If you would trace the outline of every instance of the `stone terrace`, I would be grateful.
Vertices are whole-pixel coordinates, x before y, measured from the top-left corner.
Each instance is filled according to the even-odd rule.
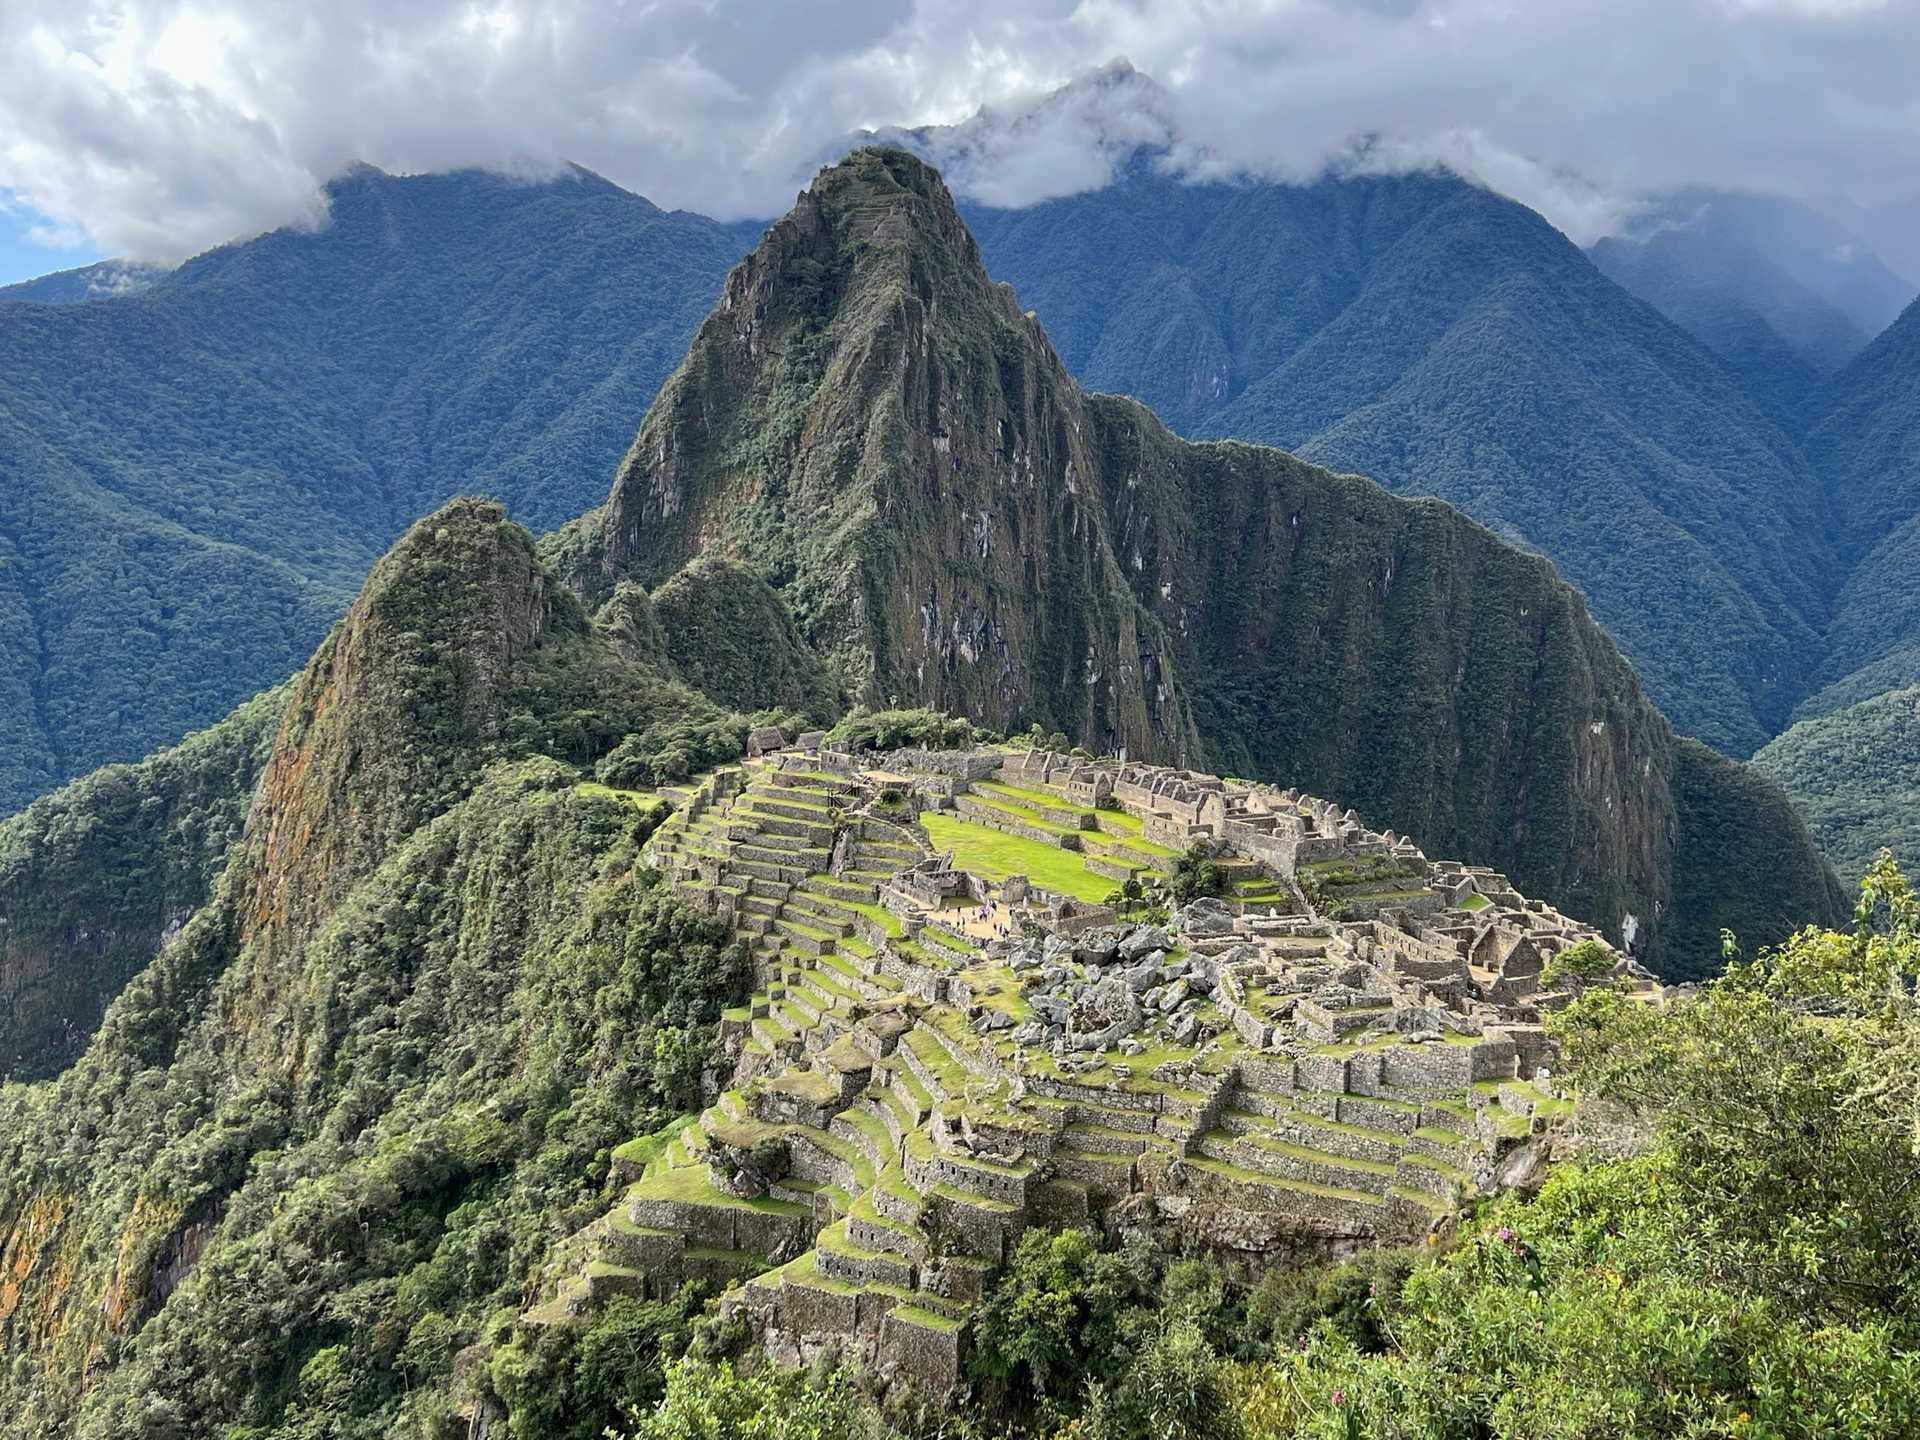
[[[1593,933],[1481,868],[1429,862],[1415,845],[1314,797],[1169,769],[1013,750],[857,756],[763,744],[767,754],[686,788],[647,853],[687,901],[723,916],[753,947],[758,990],[722,1027],[735,1062],[732,1084],[705,1113],[615,1155],[632,1188],[595,1232],[597,1253],[555,1303],[564,1316],[613,1291],[658,1293],[690,1278],[742,1282],[726,1300],[785,1359],[848,1340],[935,1393],[956,1384],[970,1309],[1027,1226],[1091,1222],[1126,1204],[1242,1260],[1279,1246],[1415,1236],[1470,1197],[1544,1161],[1547,1128],[1571,1106],[1554,1088],[1541,1011],[1571,997],[1541,988],[1552,955]],[[1197,843],[1225,870],[1229,894],[1177,909],[1163,926],[1125,918],[1104,902],[1131,878],[1150,889]]]

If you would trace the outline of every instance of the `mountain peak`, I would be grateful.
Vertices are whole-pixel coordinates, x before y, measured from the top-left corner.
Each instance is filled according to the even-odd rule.
[[[1689,762],[1610,641],[1552,569],[1435,501],[1410,502],[1256,445],[1185,443],[1134,402],[1082,392],[1009,287],[993,283],[939,173],[899,149],[868,146],[822,172],[741,266],[642,425],[605,505],[549,542],[556,568],[595,605],[626,581],[655,589],[700,556],[739,561],[779,592],[806,647],[826,658],[852,700],[875,708],[923,704],[999,728],[1063,730],[1091,748],[1287,779],[1499,867],[1652,953],[1701,941],[1649,932],[1674,895],[1676,808]]]
[[[782,588],[799,624],[859,700],[881,707],[908,696],[994,724],[1032,717],[1115,746],[1182,754],[1193,742],[1192,722],[1177,688],[1145,678],[1172,673],[1168,643],[1115,576],[1091,479],[1097,471],[1079,394],[1040,329],[988,275],[944,181],[929,164],[899,149],[871,146],[824,170],[733,274],[682,367],[650,410],[604,509],[555,543],[567,571],[595,603],[623,578],[655,586],[700,554],[737,557]],[[1026,658],[1041,647],[1048,593],[1081,595],[1086,636],[1037,676]],[[972,555],[959,584],[951,561]]]
[[[798,200],[794,211],[773,230],[790,221],[804,229],[815,215],[827,224],[816,236],[851,263],[862,263],[876,244],[888,253],[952,240],[978,265],[978,252],[939,171],[918,156],[897,147],[875,145],[858,148],[841,161],[822,170]]]

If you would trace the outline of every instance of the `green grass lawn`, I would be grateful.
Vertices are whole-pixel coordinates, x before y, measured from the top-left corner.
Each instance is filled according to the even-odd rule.
[[[1116,888],[1116,882],[1087,870],[1080,854],[1021,837],[1009,835],[986,826],[942,814],[927,813],[921,818],[936,850],[953,852],[955,865],[985,879],[999,881],[1016,874],[1026,876],[1033,884],[1062,895],[1097,905]]]
[[[1041,790],[1013,785],[1003,782],[981,780],[973,782],[973,789],[1006,797],[1026,806],[1042,806],[1064,811],[1080,811],[1083,807],[1077,806],[1060,796]]]

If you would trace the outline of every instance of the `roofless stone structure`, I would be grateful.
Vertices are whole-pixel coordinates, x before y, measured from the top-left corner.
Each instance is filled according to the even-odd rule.
[[[1477,1194],[1536,1180],[1557,1148],[1572,1103],[1556,1090],[1542,1014],[1573,997],[1543,982],[1555,954],[1597,935],[1483,868],[1429,860],[1409,838],[1369,830],[1350,809],[1296,792],[1168,768],[1007,749],[850,756],[811,736],[681,791],[647,853],[686,900],[722,915],[753,947],[759,992],[724,1022],[733,1069],[711,1107],[671,1136],[636,1143],[617,1156],[632,1189],[598,1230],[598,1256],[544,1313],[561,1321],[610,1291],[660,1292],[693,1275],[739,1280],[725,1308],[749,1319],[774,1356],[796,1361],[824,1344],[851,1345],[936,1391],[958,1384],[970,1310],[1027,1227],[1101,1223],[1163,1227],[1249,1270],[1267,1257],[1420,1235]],[[1198,845],[1218,868],[1227,893],[1156,912],[1147,907],[1180,856]],[[1617,975],[1651,995],[1650,977],[1622,959]],[[1147,899],[1113,904],[1133,878]]]

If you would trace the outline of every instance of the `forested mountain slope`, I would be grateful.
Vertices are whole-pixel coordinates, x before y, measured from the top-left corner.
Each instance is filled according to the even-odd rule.
[[[1601,271],[1669,317],[1720,356],[1785,425],[1798,429],[1822,379],[1840,369],[1891,323],[1920,287],[1889,270],[1858,235],[1806,205],[1778,196],[1692,187],[1651,197],[1616,234],[1601,238],[1587,252]]]
[[[56,272],[0,287],[0,302],[20,300],[54,304],[64,304],[123,297],[143,290],[163,279],[169,272],[165,266],[118,260],[104,260],[92,264]]]
[[[290,689],[248,823],[203,904],[114,1003],[84,1056],[55,1081],[0,1090],[0,1435],[15,1440],[70,1436],[441,1433],[452,1389],[454,1341],[520,1301],[531,1274],[601,1190],[610,1146],[660,1124],[695,1098],[713,1022],[743,976],[722,928],[661,897],[633,865],[653,815],[621,794],[581,783],[580,768],[627,734],[660,746],[709,732],[737,756],[745,722],[626,658],[536,562],[532,538],[492,504],[460,501],[418,524],[375,569],[362,595]]]
[[[1830,624],[1821,686],[1800,708],[1797,724],[1756,757],[1804,806],[1822,840],[1849,871],[1859,871],[1880,847],[1892,845],[1909,865],[1916,861],[1913,812],[1920,799],[1914,756],[1913,687],[1920,682],[1920,302],[1914,304],[1824,390],[1822,412],[1807,444],[1836,500],[1849,573]]]
[[[131,296],[79,304],[0,303],[0,812],[71,776],[169,744],[297,668],[385,547],[415,517],[456,492],[494,492],[534,526],[555,524],[591,503],[742,245],[741,230],[658,208],[583,171],[536,183],[471,172],[398,179],[362,167],[331,185],[328,220],[317,229],[287,229],[208,252]]]
[[[0,1079],[31,1079],[58,1069],[81,1051],[107,1004],[204,902],[238,837],[286,700],[285,686],[248,701],[220,723],[138,764],[109,766],[40,799],[0,826]]]
[[[1831,572],[1826,515],[1800,455],[1718,361],[1676,327],[1612,283],[1543,219],[1517,204],[1445,173],[1331,176],[1310,185],[1181,183],[1141,155],[1112,187],[1019,210],[967,209],[992,274],[1012,282],[1053,334],[1068,365],[1088,388],[1134,394],[1181,432],[1269,442],[1400,491],[1442,497],[1515,542],[1544,552],[1583,593],[1677,726],[1737,755],[1754,749],[1783,723],[1816,665]]]
[[[1824,478],[1834,492],[1841,517],[1845,558],[1871,563],[1876,552],[1920,513],[1920,302],[1916,301],[1826,388],[1808,443],[1809,453],[1818,456]]]
[[[1797,723],[1760,752],[1752,763],[1782,786],[1804,808],[1813,831],[1843,875],[1862,874],[1881,848],[1891,848],[1905,870],[1920,868],[1920,683],[1884,692]]]
[[[1737,770],[1701,772],[1554,569],[1435,501],[1399,501],[1369,481],[1337,476],[1271,449],[1180,441],[1137,403],[1082,394],[1039,326],[987,272],[939,177],[902,151],[866,150],[826,172],[740,268],[646,420],[604,506],[548,540],[548,555],[593,604],[624,580],[653,586],[701,554],[743,560],[778,585],[811,645],[832,660],[856,701],[930,704],[1001,726],[1038,722],[1096,747],[1248,771],[1343,798],[1374,820],[1493,865],[1677,970],[1709,965],[1717,931],[1696,934],[1672,903],[1677,884],[1705,891],[1765,822],[1797,862],[1730,897],[1748,932],[1776,934],[1796,915],[1839,913],[1838,885],[1787,807],[1752,808],[1777,792]],[[1694,776],[1717,803],[1677,809],[1682,783]]]

